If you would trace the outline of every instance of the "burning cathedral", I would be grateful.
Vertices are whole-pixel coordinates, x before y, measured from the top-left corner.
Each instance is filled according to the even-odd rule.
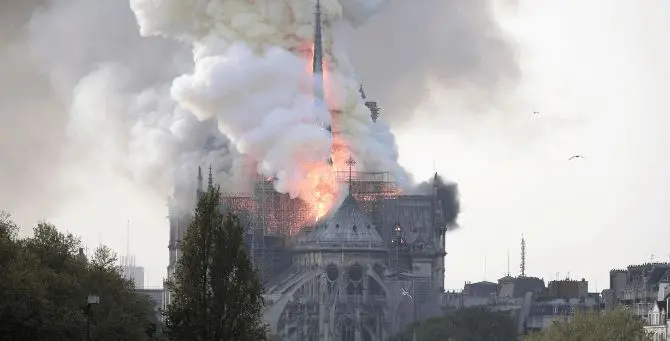
[[[402,193],[391,172],[368,172],[356,170],[353,158],[349,157],[342,169],[331,169],[333,182],[342,189],[343,201],[325,214],[321,207],[276,191],[275,178],[257,177],[249,194],[224,194],[221,200],[222,209],[237,214],[244,224],[246,248],[263,284],[265,301],[264,318],[272,333],[284,340],[369,341],[386,340],[414,321],[440,313],[439,302],[444,289],[445,271],[445,235],[451,219],[439,192],[439,177],[435,175],[432,194],[412,195]],[[190,212],[181,211],[171,205],[168,278],[173,276],[179,254],[179,242],[190,222]],[[314,93],[316,103],[323,103],[323,76],[321,12],[317,1],[313,57]],[[333,166],[332,153],[338,152],[336,121],[324,128],[333,135],[333,149],[327,163]],[[375,102],[365,101],[374,123],[381,111]],[[202,191],[202,176],[200,172],[198,190]],[[360,95],[365,100],[365,95],[361,86]]]

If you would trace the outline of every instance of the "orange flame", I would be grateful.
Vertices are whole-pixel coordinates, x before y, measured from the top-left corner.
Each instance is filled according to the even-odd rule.
[[[332,135],[332,141],[333,147],[332,153],[333,165],[329,165],[325,160],[319,163],[303,165],[306,170],[306,177],[301,185],[302,199],[312,207],[314,220],[317,221],[327,215],[333,208],[340,194],[340,188],[336,176],[336,170],[343,166],[345,161],[350,155],[342,140],[338,135]],[[307,60],[306,67],[306,72],[311,75],[313,70],[313,63],[314,47],[313,42],[305,42],[305,44],[297,48],[296,52],[302,55]],[[323,70],[324,94],[327,109],[332,107],[331,103],[334,100],[332,90],[331,77],[328,65],[324,65]],[[336,124],[336,117],[331,112],[331,126],[333,131],[337,131]],[[310,86],[307,91],[313,90]]]
[[[317,221],[329,213],[335,204],[340,193],[340,189],[335,174],[334,170],[326,161],[315,164],[306,165],[307,170],[302,189],[302,199],[312,207],[314,220]]]

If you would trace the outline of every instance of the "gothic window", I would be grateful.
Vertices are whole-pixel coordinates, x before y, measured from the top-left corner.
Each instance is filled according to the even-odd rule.
[[[329,264],[326,268],[326,275],[328,280],[332,282],[336,281],[338,279],[339,275],[339,271],[336,265],[332,264]]]
[[[347,272],[349,279],[354,282],[360,282],[363,276],[363,271],[360,265],[356,264],[355,264],[350,267],[349,268]]]

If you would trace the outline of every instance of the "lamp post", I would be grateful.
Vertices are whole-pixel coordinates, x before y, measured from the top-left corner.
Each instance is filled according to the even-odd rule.
[[[91,312],[91,308],[93,304],[99,304],[100,300],[99,296],[95,295],[88,295],[87,300],[87,334],[86,341],[90,341],[90,328]]]

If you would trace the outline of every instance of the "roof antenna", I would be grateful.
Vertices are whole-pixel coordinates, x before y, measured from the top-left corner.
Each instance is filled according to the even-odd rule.
[[[130,262],[130,221],[128,218],[127,223],[127,232],[126,251],[126,255],[125,259],[123,263],[126,263],[122,265],[130,266],[131,265]]]
[[[522,233],[521,248],[521,256],[520,273],[520,277],[525,277],[526,273],[526,243]]]
[[[507,276],[510,277],[510,257],[509,248],[507,251]]]

